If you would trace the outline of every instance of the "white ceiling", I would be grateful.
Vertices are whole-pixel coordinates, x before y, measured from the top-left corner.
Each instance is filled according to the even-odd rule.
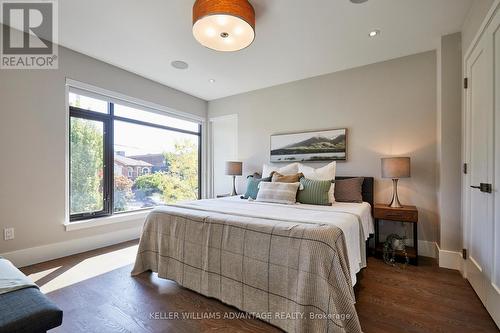
[[[198,97],[210,100],[283,83],[435,49],[440,36],[459,31],[472,0],[370,0],[363,4],[356,5],[347,0],[250,0],[256,11],[256,39],[249,48],[233,53],[223,53],[209,50],[196,42],[191,33],[191,11],[194,0],[59,0],[59,40],[62,45]],[[170,66],[172,60],[183,60],[189,63],[189,69],[180,71]],[[381,29],[381,36],[368,39],[368,32],[374,29]],[[208,79],[215,79],[216,83],[210,83]]]

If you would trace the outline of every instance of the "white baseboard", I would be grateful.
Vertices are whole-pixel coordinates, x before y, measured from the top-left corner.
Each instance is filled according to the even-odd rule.
[[[490,284],[486,287],[488,288],[487,293],[489,295],[486,303],[485,306],[498,327],[500,328],[500,288],[493,283],[488,283]]]
[[[437,246],[439,255],[439,259],[438,259],[440,267],[445,268],[458,270],[463,273],[463,262],[462,253],[457,251],[453,251],[443,250],[438,247],[440,246]]]
[[[428,241],[418,240],[418,251],[419,256],[431,257],[432,258],[437,258],[437,246],[436,242],[432,242]]]
[[[139,238],[142,226],[126,229],[84,238],[76,239],[25,249],[0,254],[0,256],[9,260],[17,267],[22,267],[38,263],[63,257],[100,248]]]

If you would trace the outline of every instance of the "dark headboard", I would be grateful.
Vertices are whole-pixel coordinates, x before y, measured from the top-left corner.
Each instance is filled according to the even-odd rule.
[[[362,193],[363,201],[368,202],[371,206],[372,207],[372,211],[373,213],[374,203],[374,178],[372,177],[364,177],[364,181],[362,185]],[[354,176],[348,177],[342,177],[336,176],[335,180],[336,179],[341,180],[355,178],[359,178]]]
[[[362,195],[363,201],[368,202],[371,206],[372,211],[372,215],[373,215],[374,205],[374,177],[363,177],[364,179],[362,186]],[[346,179],[357,178],[361,176],[345,176],[343,177],[335,177],[335,179],[343,180]],[[253,176],[255,176],[259,178],[261,177],[260,173],[254,173]]]

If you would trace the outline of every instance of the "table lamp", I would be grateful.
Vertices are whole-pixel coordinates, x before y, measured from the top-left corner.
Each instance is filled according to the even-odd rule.
[[[237,195],[236,190],[235,181],[235,177],[237,176],[241,176],[242,174],[242,162],[232,161],[227,161],[226,163],[225,174],[233,177],[232,179],[233,187],[232,191],[230,195],[233,196]]]
[[[397,185],[400,178],[410,178],[410,157],[392,157],[390,158],[382,158],[381,160],[382,178],[391,178],[393,182],[393,195],[389,207],[396,208],[401,208],[402,206],[399,200],[397,190]]]

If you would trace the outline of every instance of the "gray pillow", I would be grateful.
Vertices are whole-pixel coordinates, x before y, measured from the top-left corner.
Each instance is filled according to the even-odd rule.
[[[340,202],[352,202],[359,203],[363,202],[362,193],[362,185],[364,181],[363,176],[358,178],[353,178],[342,180],[335,180],[335,186],[334,191],[335,201]]]

